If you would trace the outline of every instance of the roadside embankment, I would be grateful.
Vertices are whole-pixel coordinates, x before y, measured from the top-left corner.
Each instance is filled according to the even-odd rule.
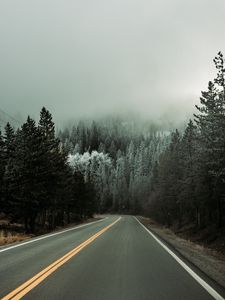
[[[173,231],[158,224],[149,218],[143,217],[137,217],[151,232],[155,234],[173,248],[185,258],[212,279],[224,288],[225,288],[225,255],[222,253],[199,244],[189,240],[183,238],[174,233]]]

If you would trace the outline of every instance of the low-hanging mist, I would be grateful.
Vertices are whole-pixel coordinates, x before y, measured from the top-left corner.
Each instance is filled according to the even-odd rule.
[[[28,114],[37,119],[37,112],[44,106],[48,107],[55,117],[57,123],[70,119],[86,117],[94,117],[111,114],[135,112],[155,120],[164,119],[180,121],[192,112],[192,108],[199,95],[199,91],[205,89],[205,84],[212,76],[213,70],[209,65],[216,52],[225,50],[224,31],[224,17],[225,1],[194,0],[183,2],[176,0],[168,1],[126,0],[106,1],[100,0],[94,1],[52,1],[48,0],[32,1],[25,0],[19,1],[0,1],[0,36],[1,40],[0,55],[1,60],[0,79],[0,108],[14,116],[19,112],[24,118]]]

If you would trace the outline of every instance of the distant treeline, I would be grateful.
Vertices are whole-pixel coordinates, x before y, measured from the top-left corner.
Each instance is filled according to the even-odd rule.
[[[225,76],[224,59],[222,54],[219,52],[214,61],[217,72],[217,76],[213,82],[209,82],[207,91],[203,92],[200,99],[201,105],[196,107],[197,112],[194,116],[194,121],[190,120],[184,133],[182,134],[177,131],[172,133],[170,145],[160,156],[159,160],[155,166],[151,183],[151,190],[149,200],[146,206],[148,213],[160,222],[169,226],[175,223],[179,225],[190,223],[195,223],[197,227],[203,227],[211,224],[215,224],[219,227],[224,226],[225,214]]]
[[[114,119],[109,122],[106,120],[90,124],[80,123],[75,127],[65,136],[65,132],[61,136],[66,148],[69,148],[70,153],[69,160],[71,166],[76,170],[82,173],[86,182],[91,182],[94,187],[96,195],[96,204],[99,212],[103,212],[107,211],[123,213],[140,213],[145,202],[148,200],[150,188],[153,167],[163,149],[165,148],[168,142],[168,136],[164,133],[158,132],[152,127],[146,126],[145,130],[139,131],[132,121],[123,121],[118,119]]]

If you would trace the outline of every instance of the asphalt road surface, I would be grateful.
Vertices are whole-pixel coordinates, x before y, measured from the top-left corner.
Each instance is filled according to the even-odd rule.
[[[0,299],[23,299],[42,300],[72,299],[85,300],[93,299],[100,300],[134,300],[159,300],[163,299],[168,300],[201,300],[224,299],[206,284],[203,288],[205,281],[199,283],[190,270],[185,270],[185,266],[175,258],[132,216],[110,216],[103,220],[54,235],[46,236],[13,246],[0,249]]]

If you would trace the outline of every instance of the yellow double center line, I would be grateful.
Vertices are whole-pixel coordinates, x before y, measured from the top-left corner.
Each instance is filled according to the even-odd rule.
[[[105,227],[94,235],[69,252],[62,257],[51,264],[33,277],[8,294],[1,299],[2,300],[7,300],[11,299],[16,300],[20,299],[30,291],[34,288],[46,278],[69,260],[78,253],[84,248],[91,243],[111,227],[118,222],[121,218],[120,216],[118,219],[109,225]]]

